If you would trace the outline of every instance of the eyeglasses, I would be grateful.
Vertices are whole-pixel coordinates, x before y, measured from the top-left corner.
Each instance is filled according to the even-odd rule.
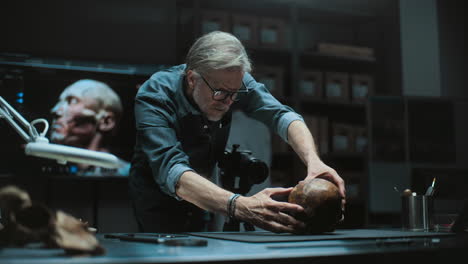
[[[246,93],[248,90],[243,82],[242,83],[243,90],[239,90],[235,92],[231,92],[224,90],[220,89],[216,89],[212,88],[205,78],[201,75],[200,76],[202,79],[212,91],[212,96],[213,100],[219,101],[223,101],[227,99],[229,96],[232,101],[239,101],[238,94],[241,93]]]

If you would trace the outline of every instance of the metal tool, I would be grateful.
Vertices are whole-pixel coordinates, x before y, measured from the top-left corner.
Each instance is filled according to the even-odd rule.
[[[170,235],[162,234],[164,235],[158,234],[157,235],[151,234],[107,234],[103,237],[107,238],[118,239],[122,241],[150,243],[167,245],[168,246],[185,246],[200,247],[207,246],[208,244],[207,240],[202,239],[184,238],[178,238],[181,237],[188,237],[185,235]]]
[[[432,196],[434,192],[434,188],[436,179],[434,176],[434,178],[431,185],[428,188],[425,194],[427,196]]]

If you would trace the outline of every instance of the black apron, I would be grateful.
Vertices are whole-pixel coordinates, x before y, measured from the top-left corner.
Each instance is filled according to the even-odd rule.
[[[207,213],[189,202],[183,201],[179,201],[174,198],[163,193],[153,179],[152,172],[146,157],[141,153],[136,153],[132,161],[132,167],[129,178],[130,194],[133,200],[134,210],[141,233],[142,232],[171,233],[204,231],[210,219]],[[230,110],[219,122],[210,122],[204,116],[190,114],[184,117],[180,121],[180,130],[176,132],[184,151],[189,157],[191,167],[199,174],[207,178],[211,177],[214,167],[223,154],[225,149],[229,134],[232,115]]]

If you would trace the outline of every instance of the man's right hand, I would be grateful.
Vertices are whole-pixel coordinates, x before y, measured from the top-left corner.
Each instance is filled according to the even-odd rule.
[[[267,188],[250,197],[246,197],[242,196],[237,199],[236,206],[235,217],[240,220],[250,223],[260,228],[277,233],[287,232],[292,233],[296,233],[305,228],[305,224],[302,222],[296,219],[288,213],[294,214],[304,211],[304,208],[296,204],[276,201],[270,197],[280,195],[287,195],[291,192],[293,188]]]

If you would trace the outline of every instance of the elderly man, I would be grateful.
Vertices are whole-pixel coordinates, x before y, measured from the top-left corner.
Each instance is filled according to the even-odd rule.
[[[304,210],[300,205],[273,200],[271,196],[291,193],[292,188],[267,188],[250,197],[246,197],[221,188],[209,180],[212,170],[223,154],[228,136],[231,120],[231,107],[236,107],[251,117],[262,122],[288,142],[307,166],[307,178],[321,177],[330,180],[338,186],[343,199],[345,195],[344,183],[335,170],[323,163],[317,155],[313,138],[302,118],[290,108],[280,103],[271,95],[263,84],[256,82],[250,74],[251,64],[243,46],[237,38],[230,34],[222,32],[212,32],[201,37],[192,46],[188,53],[185,64],[176,66],[156,73],[141,86],[135,100],[135,111],[137,135],[136,144],[129,181],[135,212],[141,231],[148,232],[168,232],[201,231],[203,227],[203,210],[226,215],[231,218],[250,223],[258,227],[275,232],[296,232],[304,228],[304,224],[290,215]]]
[[[94,80],[85,79],[77,81],[65,88],[61,94],[57,103],[50,111],[54,115],[50,137],[51,141],[54,143],[83,148],[96,151],[110,152],[109,143],[112,136],[116,131],[118,122],[122,113],[122,105],[119,97],[107,84]],[[92,167],[84,165],[77,165],[78,168],[77,175],[102,176],[121,176],[128,175],[129,168],[129,164],[127,163],[117,170]]]

